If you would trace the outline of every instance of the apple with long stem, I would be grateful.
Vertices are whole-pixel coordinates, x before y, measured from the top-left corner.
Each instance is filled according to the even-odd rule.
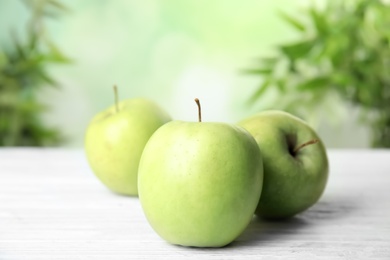
[[[144,148],[151,135],[160,127],[171,120],[170,116],[152,101],[142,98],[129,99],[119,102],[117,89],[114,85],[115,100],[115,104],[109,108],[99,113],[91,120],[86,131],[85,140],[85,151],[89,164],[96,175],[109,189],[117,193],[128,195],[138,195],[137,178],[139,161]]]
[[[318,135],[306,122],[288,113],[281,111],[265,111],[239,122],[239,124],[250,132],[256,140],[262,153],[261,159],[264,164],[264,178],[263,191],[256,212],[259,216],[270,219],[281,219],[291,217],[305,210],[317,202],[325,189],[328,177],[329,166],[325,147]]]
[[[253,137],[243,128],[230,124],[211,122],[201,122],[201,113],[199,100],[195,99],[198,105],[199,122],[172,121],[159,128],[152,136],[145,147],[140,163],[138,184],[140,201],[146,217],[153,228],[162,238],[173,244],[197,247],[221,247],[227,245],[239,236],[251,220],[259,200],[262,188],[263,170],[260,151]]]

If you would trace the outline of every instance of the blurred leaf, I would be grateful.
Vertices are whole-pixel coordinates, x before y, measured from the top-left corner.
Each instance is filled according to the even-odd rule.
[[[286,81],[282,79],[279,79],[276,81],[276,85],[279,91],[283,93],[284,91],[285,93],[286,85]]]
[[[277,63],[279,61],[277,57],[271,57],[265,58],[265,57],[260,60],[260,62],[261,64],[267,67],[274,67]]]
[[[8,61],[8,59],[4,52],[0,50],[0,70],[7,65]]]
[[[322,103],[330,96],[334,97],[335,92],[342,99],[349,102],[353,105],[359,107],[361,114],[369,114],[362,121],[372,128],[374,146],[382,146],[390,148],[390,8],[390,2],[377,0],[366,0],[344,1],[331,0],[326,2],[325,8],[317,9],[313,7],[306,10],[304,14],[299,14],[300,19],[310,22],[305,26],[291,16],[282,14],[282,18],[300,32],[298,39],[304,39],[292,44],[283,44],[277,47],[277,55],[273,57],[269,65],[262,62],[250,70],[254,74],[258,74],[261,81],[266,83],[265,87],[260,86],[250,99],[251,103],[261,99],[270,90],[269,86],[277,87],[281,95],[277,96],[272,108],[284,109],[300,115],[313,117],[315,111],[321,112]],[[268,72],[268,68],[273,68],[272,74]],[[259,61],[266,61],[265,57]],[[389,129],[387,134],[385,129]]]
[[[38,39],[38,35],[34,32],[35,31],[29,30],[28,35],[29,33],[29,48],[31,52],[35,51]]]
[[[55,44],[49,41],[47,42],[47,46],[48,46],[50,51],[48,55],[46,57],[48,61],[56,62],[59,63],[71,63],[71,60],[64,55],[57,47]]]
[[[280,49],[284,55],[286,55],[289,59],[294,60],[301,58],[309,53],[309,52],[312,48],[314,43],[313,40],[305,40],[307,41],[303,41],[292,44],[281,46]]]
[[[28,116],[31,113],[39,113],[44,111],[48,108],[45,105],[37,103],[34,101],[28,100],[30,101],[23,102],[18,104],[18,109],[23,113]]]
[[[323,77],[319,77],[311,79],[306,80],[305,82],[297,86],[297,89],[300,91],[312,91],[313,89],[320,88],[325,88],[330,87],[329,84],[329,78],[326,76],[321,76]]]
[[[42,83],[46,83],[50,85],[51,86],[58,87],[58,82],[55,80],[44,71],[42,70],[37,70],[36,73],[41,79],[42,81]]]
[[[69,63],[70,61],[47,37],[45,27],[45,18],[47,14],[57,16],[66,9],[59,1],[47,0],[26,0],[25,2],[31,13],[31,18],[28,24],[26,34],[25,40],[21,41],[14,32],[11,33],[12,45],[9,49],[0,50],[0,146],[36,146],[57,145],[64,140],[61,132],[56,129],[48,127],[40,120],[42,113],[48,110],[47,106],[38,101],[37,97],[40,87],[45,85],[56,86],[58,85],[55,79],[47,70],[48,66],[53,63]]]
[[[349,75],[348,75],[338,72],[330,74],[330,78],[331,82],[336,86],[343,88],[344,88],[347,86],[352,84],[352,80]]]
[[[279,15],[286,21],[296,29],[299,31],[305,31],[305,27],[302,23],[283,12],[280,12]]]
[[[252,97],[248,102],[249,104],[253,103],[259,99],[266,91],[269,87],[270,86],[270,82],[268,81],[264,81],[257,90],[252,96]]]
[[[64,5],[60,2],[55,0],[47,0],[47,3],[59,10],[63,12],[69,12],[70,10]]]
[[[328,34],[328,25],[326,21],[326,18],[321,15],[316,9],[312,8],[311,8],[309,12],[313,22],[315,26],[319,36],[321,35],[323,36]]]
[[[16,52],[21,59],[25,59],[27,58],[27,54],[26,51],[21,44],[15,33],[11,33],[11,38],[12,36],[13,43],[15,47]]]
[[[273,69],[268,68],[264,68],[262,69],[251,69],[243,70],[243,73],[250,74],[271,74],[273,70]]]

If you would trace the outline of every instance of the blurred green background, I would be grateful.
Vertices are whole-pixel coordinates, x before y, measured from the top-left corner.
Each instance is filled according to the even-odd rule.
[[[258,89],[262,74],[243,74],[244,69],[255,68],[259,58],[274,55],[279,44],[300,40],[302,34],[281,18],[281,12],[300,18],[308,8],[314,6],[320,9],[326,4],[327,0],[315,1],[303,0],[287,1],[281,0],[269,1],[247,0],[216,1],[196,0],[139,1],[131,0],[79,0],[61,1],[68,9],[61,14],[53,13],[54,18],[45,19],[45,33],[51,41],[71,62],[62,64],[49,63],[43,67],[58,84],[58,88],[40,87],[37,92],[37,101],[49,107],[40,116],[43,125],[59,130],[65,138],[61,146],[82,147],[86,126],[93,116],[113,103],[112,85],[117,83],[121,99],[143,96],[156,101],[176,119],[196,121],[197,113],[193,100],[196,96],[202,101],[203,121],[223,121],[232,123],[263,109],[278,106],[276,97],[271,94],[263,97],[256,102],[248,102]],[[370,125],[360,122],[359,108],[336,95],[326,95],[316,113],[304,114],[308,122],[316,128],[328,147],[358,148],[371,146]],[[0,49],[5,50],[13,46],[11,31],[23,41],[26,36],[26,27],[30,23],[31,11],[23,1],[0,0]],[[301,95],[286,91],[285,95]],[[49,84],[43,81],[42,85]]]

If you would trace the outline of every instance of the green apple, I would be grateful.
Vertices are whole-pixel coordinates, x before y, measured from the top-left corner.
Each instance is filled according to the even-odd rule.
[[[223,123],[209,122],[194,122],[172,121],[159,128],[148,141],[141,158],[138,183],[140,201],[147,219],[155,231],[164,239],[173,244],[197,247],[221,247],[228,244],[238,237],[247,226],[252,218],[261,193],[263,175],[263,171],[260,151],[253,137],[243,128]]]
[[[171,120],[169,116],[159,107],[152,101],[142,98],[135,98],[122,101],[95,116],[89,124],[85,136],[85,150],[89,164],[95,174],[108,188],[117,193],[128,195],[138,195],[137,183],[138,167],[141,155],[144,148],[151,135],[161,126]]]
[[[264,218],[277,219],[288,218],[305,210],[318,201],[324,190],[327,182],[328,174],[328,161],[326,151],[323,143],[313,129],[306,123],[300,119],[288,113],[281,111],[265,111],[239,122],[240,125],[248,130],[256,140],[262,153],[262,158],[264,165],[264,178],[263,191],[258,206],[256,210],[256,214]]]

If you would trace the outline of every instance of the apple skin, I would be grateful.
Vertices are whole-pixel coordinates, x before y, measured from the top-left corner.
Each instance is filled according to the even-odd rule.
[[[138,195],[137,180],[139,161],[144,148],[151,135],[161,126],[171,120],[168,114],[166,113],[152,101],[141,98],[135,98],[122,101],[118,105],[119,110],[117,113],[115,105],[96,115],[89,124],[85,136],[85,152],[90,166],[97,177],[104,184],[111,190],[117,193],[125,195]]]
[[[259,113],[238,123],[252,134],[258,144],[262,154],[262,158],[264,166],[264,181],[262,194],[255,214],[263,218],[274,219],[281,219],[291,217],[305,210],[317,202],[321,196],[327,183],[329,167],[325,146],[316,133],[309,125],[302,120],[286,112],[272,110]],[[293,156],[291,151],[298,146],[316,138],[318,143],[309,145],[301,149]]]
[[[140,201],[147,219],[155,231],[164,239],[173,244],[196,247],[221,247],[227,245],[239,236],[247,226],[253,217],[262,189],[263,170],[260,151],[253,137],[243,128],[222,123],[203,123],[172,121],[158,129],[149,140],[141,158],[138,183]]]

